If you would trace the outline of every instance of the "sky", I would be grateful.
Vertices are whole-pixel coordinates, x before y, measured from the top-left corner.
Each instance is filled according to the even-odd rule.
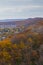
[[[26,18],[39,17],[43,17],[43,0],[0,0],[0,19],[21,19],[24,18],[22,19]]]

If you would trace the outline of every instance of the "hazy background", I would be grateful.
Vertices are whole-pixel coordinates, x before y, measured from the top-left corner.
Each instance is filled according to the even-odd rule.
[[[43,17],[43,0],[0,0],[0,19],[6,19],[10,18],[19,19],[24,18],[37,17]]]

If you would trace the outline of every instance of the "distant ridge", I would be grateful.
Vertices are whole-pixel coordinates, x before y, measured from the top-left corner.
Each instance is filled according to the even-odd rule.
[[[18,21],[30,20],[43,20],[43,18],[39,17],[35,17],[37,18],[33,18],[21,19],[6,19],[0,20],[0,22],[7,22]]]
[[[19,26],[24,25],[28,25],[26,24],[30,25],[34,24],[40,21],[40,22],[43,21],[43,18],[39,18],[35,17],[37,18],[33,18],[23,19],[10,19],[0,20],[0,25],[4,25],[2,24],[7,25],[13,24]]]
[[[8,22],[17,21],[21,21],[25,19],[3,19],[5,20],[0,20],[0,22]]]

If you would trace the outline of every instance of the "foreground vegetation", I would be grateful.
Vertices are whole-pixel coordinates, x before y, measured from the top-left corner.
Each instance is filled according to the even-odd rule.
[[[17,27],[15,27],[13,26],[12,28],[11,23],[10,24],[11,27],[9,27],[9,22],[7,23],[2,23],[2,25],[0,25],[0,65],[43,65],[43,19],[38,18],[40,19],[36,18],[34,19],[29,19],[28,21],[28,19],[24,21],[25,20],[21,21],[17,21],[17,23],[16,21]],[[5,25],[8,24],[8,26]]]
[[[25,32],[20,34],[19,34],[12,36],[14,37],[9,37],[2,41],[0,41],[0,65],[43,65],[43,47],[42,49],[43,43],[43,34],[36,33],[32,33],[28,31]]]

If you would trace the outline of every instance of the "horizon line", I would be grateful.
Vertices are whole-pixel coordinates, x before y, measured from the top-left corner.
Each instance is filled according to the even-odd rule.
[[[43,18],[43,17],[28,17],[26,18],[6,18],[0,19],[1,20],[9,20],[7,19],[11,20],[9,19],[16,19],[14,20],[19,19],[24,19],[35,18]]]

